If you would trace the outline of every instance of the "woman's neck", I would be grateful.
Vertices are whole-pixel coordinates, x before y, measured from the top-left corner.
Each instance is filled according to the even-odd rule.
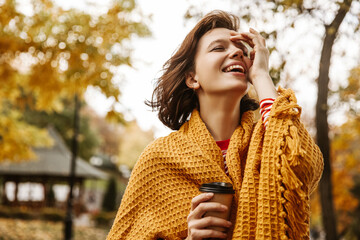
[[[200,101],[200,115],[201,117],[215,141],[219,141],[229,139],[232,135],[236,128],[239,124],[240,116],[240,100],[236,102],[232,101],[230,102],[225,99],[215,99],[217,100],[203,102],[202,104]]]

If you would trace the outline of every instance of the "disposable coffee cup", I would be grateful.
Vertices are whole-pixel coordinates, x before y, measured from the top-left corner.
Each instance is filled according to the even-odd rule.
[[[227,211],[210,211],[205,214],[204,217],[211,216],[221,218],[227,220],[229,220],[232,200],[233,199],[233,195],[235,192],[231,183],[219,182],[214,182],[210,183],[207,183],[203,184],[199,187],[200,192],[206,193],[210,192],[214,193],[214,194],[213,198],[208,201],[211,202],[217,202],[227,206]],[[215,226],[213,227],[209,227],[207,228],[212,229],[223,232],[226,232],[226,228],[222,227]]]

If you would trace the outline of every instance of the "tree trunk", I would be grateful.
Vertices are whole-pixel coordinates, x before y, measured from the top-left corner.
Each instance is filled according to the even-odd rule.
[[[75,174],[76,172],[76,163],[78,152],[78,145],[79,123],[79,115],[80,105],[77,93],[75,93],[74,100],[74,120],[73,125],[74,129],[72,141],[72,153],[71,157],[70,176],[68,177],[69,191],[69,196],[67,200],[67,207],[65,219],[64,236],[64,240],[69,240],[73,239],[73,200],[74,202],[73,189],[75,184],[76,178]]]
[[[328,134],[328,128],[327,113],[328,107],[327,103],[328,97],[329,71],[332,48],[338,29],[349,9],[353,0],[346,0],[341,5],[337,14],[333,21],[330,25],[325,26],[326,30],[321,54],[318,83],[318,98],[316,106],[316,117],[317,139],[317,143],[324,156],[324,169],[322,178],[319,185],[322,210],[322,218],[324,229],[326,233],[326,240],[337,240],[338,238],[336,224],[336,219],[332,194],[331,172],[330,149],[330,142]]]

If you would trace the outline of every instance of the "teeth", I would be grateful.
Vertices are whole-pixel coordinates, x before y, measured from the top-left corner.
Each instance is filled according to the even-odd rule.
[[[244,68],[240,65],[232,65],[228,67],[223,71],[228,72],[229,72],[234,69],[239,69],[240,71],[240,72],[244,73],[245,72]]]

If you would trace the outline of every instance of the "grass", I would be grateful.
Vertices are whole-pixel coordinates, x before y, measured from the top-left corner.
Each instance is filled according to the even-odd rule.
[[[38,220],[22,220],[16,219],[0,218],[0,240],[50,240],[63,240],[63,228],[64,224],[61,222],[53,222]],[[74,226],[74,235],[73,240],[104,240],[109,230],[110,229],[106,229],[91,227],[78,227]]]

